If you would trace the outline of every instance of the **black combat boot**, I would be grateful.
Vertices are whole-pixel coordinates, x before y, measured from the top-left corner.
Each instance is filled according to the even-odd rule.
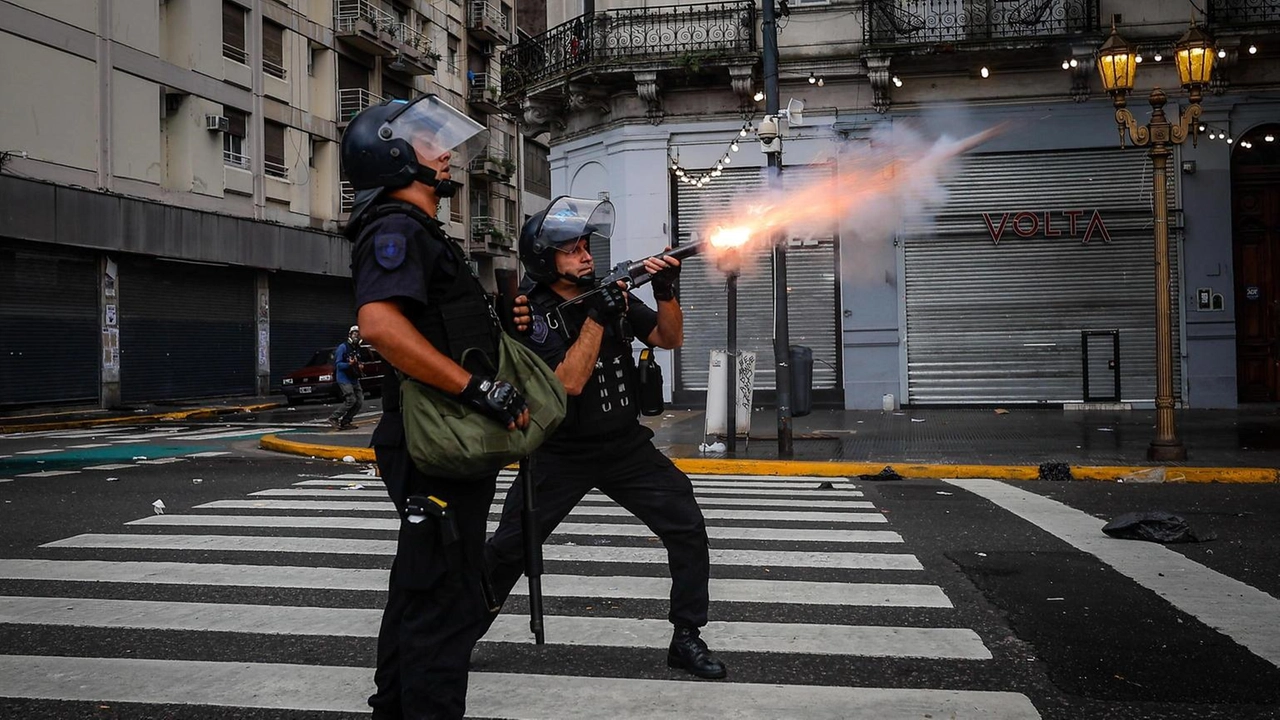
[[[676,626],[669,649],[667,662],[669,667],[684,670],[698,677],[708,679],[718,679],[726,677],[727,670],[724,664],[712,654],[707,645],[701,638],[698,629],[694,628]]]

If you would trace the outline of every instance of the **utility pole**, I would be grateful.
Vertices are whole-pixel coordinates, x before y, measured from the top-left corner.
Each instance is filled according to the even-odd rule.
[[[791,365],[790,359],[785,234],[780,231],[771,238],[774,256],[774,302],[775,322],[774,345],[776,375],[775,379],[777,399],[777,430],[779,459],[793,457]],[[779,111],[777,28],[775,0],[762,0],[763,67],[766,116],[777,118]],[[781,126],[779,128],[778,151],[768,153],[768,185],[771,195],[777,195],[781,190],[782,146]]]

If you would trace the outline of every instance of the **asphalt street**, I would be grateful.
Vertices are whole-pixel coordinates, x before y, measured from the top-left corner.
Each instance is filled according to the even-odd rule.
[[[1280,718],[1280,488],[1272,485],[1175,485],[919,480],[872,482],[836,478],[695,476],[695,486],[712,536],[712,622],[703,635],[731,668],[725,682],[698,682],[665,666],[667,573],[664,552],[644,526],[602,496],[589,496],[546,545],[547,646],[531,643],[520,590],[474,656],[469,708],[474,717],[568,718]],[[309,405],[259,416],[231,416],[204,423],[165,423],[5,435],[0,447],[0,718],[355,718],[371,688],[376,629],[394,540],[394,516],[370,467],[259,451],[258,436],[321,424],[329,408]],[[1100,525],[1125,511],[1154,509],[1177,512],[1214,541],[1168,546],[1105,538]]]

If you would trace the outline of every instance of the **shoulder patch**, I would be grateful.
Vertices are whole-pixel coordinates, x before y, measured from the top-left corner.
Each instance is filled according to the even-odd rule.
[[[547,340],[550,330],[544,316],[540,314],[534,314],[532,317],[530,332],[530,337],[532,341],[540,345]]]
[[[403,234],[395,233],[385,233],[377,236],[374,241],[375,256],[379,265],[388,270],[395,270],[405,261],[407,241]]]

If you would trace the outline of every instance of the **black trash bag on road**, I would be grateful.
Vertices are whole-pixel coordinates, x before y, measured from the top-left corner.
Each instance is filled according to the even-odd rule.
[[[1069,464],[1062,462],[1046,462],[1039,465],[1038,472],[1038,479],[1052,481],[1070,481],[1074,479],[1071,472]]]
[[[887,466],[876,474],[867,474],[859,475],[858,478],[865,481],[894,481],[903,479],[891,466]]]
[[[1195,532],[1182,517],[1165,511],[1143,511],[1123,514],[1106,524],[1101,531],[1114,538],[1142,540],[1160,543],[1204,542],[1215,539],[1216,535],[1211,533],[1204,535]]]

